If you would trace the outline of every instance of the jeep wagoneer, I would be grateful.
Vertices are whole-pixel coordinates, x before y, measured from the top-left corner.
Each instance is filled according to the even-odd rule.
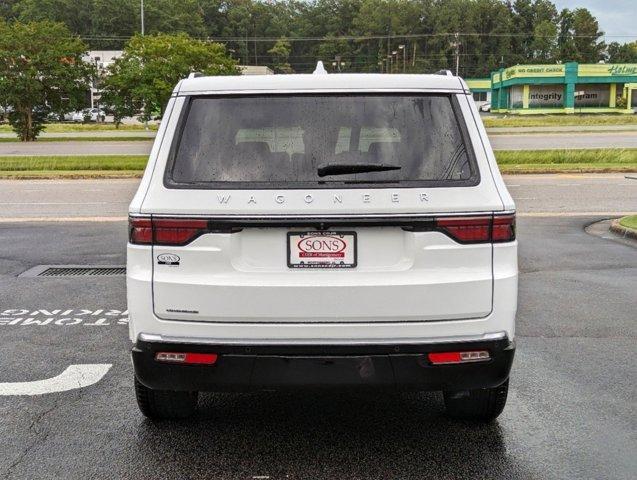
[[[127,286],[136,394],[142,413],[153,418],[183,417],[195,412],[199,392],[323,388],[399,389],[442,391],[448,415],[490,421],[504,409],[514,348],[514,327],[517,297],[517,251],[514,204],[501,178],[486,133],[464,80],[451,75],[310,74],[302,75],[191,77],[178,83],[170,100],[138,191],[130,206]]]

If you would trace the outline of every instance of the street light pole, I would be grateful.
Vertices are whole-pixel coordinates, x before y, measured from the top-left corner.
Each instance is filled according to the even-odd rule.
[[[141,20],[141,33],[142,37],[145,33],[144,16],[144,0],[141,0],[140,12]]]
[[[406,49],[404,44],[398,46],[399,50],[403,52],[403,73],[407,72],[406,71]]]

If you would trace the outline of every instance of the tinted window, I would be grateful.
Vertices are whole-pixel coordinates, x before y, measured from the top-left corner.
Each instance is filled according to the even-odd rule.
[[[467,146],[455,112],[452,97],[444,95],[279,95],[275,96],[211,97],[193,97],[182,120],[181,133],[167,170],[166,182],[169,187],[229,188],[242,186],[255,188],[284,187],[292,188],[332,186],[336,183],[358,184],[441,185],[464,185],[477,183],[477,172],[471,151]],[[348,171],[351,166],[357,173]]]

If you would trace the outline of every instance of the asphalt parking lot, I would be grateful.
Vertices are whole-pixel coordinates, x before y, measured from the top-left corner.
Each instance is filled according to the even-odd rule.
[[[89,387],[41,395],[0,395],[0,437],[4,439],[0,461],[0,478],[128,478],[347,479],[351,478],[622,479],[637,477],[636,345],[637,323],[637,247],[586,234],[584,226],[620,212],[637,211],[637,183],[618,176],[510,177],[506,178],[519,207],[520,287],[516,353],[508,405],[496,423],[486,426],[450,421],[443,416],[442,400],[437,394],[270,393],[205,395],[197,418],[183,422],[152,423],[144,419],[135,405],[127,330],[124,277],[34,278],[17,276],[35,265],[86,264],[120,265],[125,263],[126,224],[123,217],[134,183],[103,183],[101,191],[83,195],[79,190],[100,190],[92,183],[75,183],[75,191],[66,183],[21,183],[19,190],[45,190],[37,195],[52,201],[31,202],[34,193],[12,194],[7,182],[0,185],[4,219],[0,224],[0,383],[33,381],[57,376],[70,365],[96,364],[109,366],[101,379]]]

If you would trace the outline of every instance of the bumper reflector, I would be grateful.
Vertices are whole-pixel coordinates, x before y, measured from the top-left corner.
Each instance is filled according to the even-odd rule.
[[[208,365],[212,365],[216,363],[218,355],[213,353],[178,352],[157,352],[155,355],[155,360],[159,362],[170,363],[189,364]]]
[[[488,351],[481,351],[448,352],[434,352],[428,353],[428,359],[430,363],[434,365],[467,363],[474,362],[486,361],[490,359],[490,355]]]

